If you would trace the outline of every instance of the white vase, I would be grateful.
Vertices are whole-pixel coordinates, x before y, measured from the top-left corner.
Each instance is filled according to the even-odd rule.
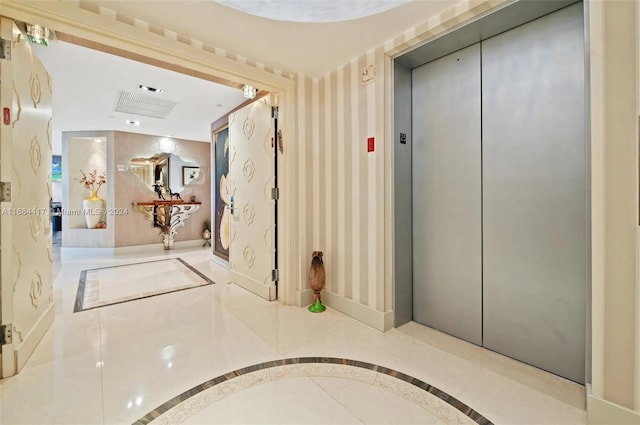
[[[91,191],[91,196],[83,201],[83,211],[88,229],[95,229],[101,221],[105,207],[105,203],[104,200],[98,197],[95,191]]]

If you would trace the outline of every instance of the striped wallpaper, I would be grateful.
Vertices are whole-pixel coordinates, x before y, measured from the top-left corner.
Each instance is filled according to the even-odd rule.
[[[383,115],[383,84],[372,83],[365,85],[360,84],[360,69],[369,63],[376,63],[376,69],[384,69],[382,47],[350,62],[322,78],[316,79],[298,75],[298,92],[300,125],[299,132],[300,195],[302,214],[308,218],[303,225],[303,249],[310,259],[311,251],[323,250],[327,276],[326,291],[381,311],[384,309],[384,234],[383,230],[384,186],[384,121],[377,118]],[[376,141],[375,152],[367,153],[367,137],[374,137]]]
[[[326,291],[382,313],[392,310],[391,274],[385,268],[385,245],[392,243],[390,226],[385,227],[385,215],[386,203],[391,202],[390,184],[385,185],[385,167],[391,168],[391,119],[385,114],[385,88],[391,81],[390,67],[384,68],[387,59],[509,1],[507,0],[461,2],[377,48],[371,50],[321,78],[316,79],[300,74],[296,75],[297,87],[299,191],[301,217],[300,235],[302,254],[308,268],[312,251],[323,250],[326,273]],[[376,72],[375,80],[365,85],[360,82],[360,72],[365,66],[374,64]],[[370,136],[375,138],[375,152],[367,153],[367,140]],[[304,292],[308,287],[304,272],[298,290]]]

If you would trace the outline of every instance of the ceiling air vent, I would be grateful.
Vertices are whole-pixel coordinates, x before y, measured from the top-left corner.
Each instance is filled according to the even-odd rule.
[[[125,91],[119,91],[115,107],[115,111],[130,114],[163,119],[171,112],[177,103],[173,101],[158,98],[141,94],[136,94]]]

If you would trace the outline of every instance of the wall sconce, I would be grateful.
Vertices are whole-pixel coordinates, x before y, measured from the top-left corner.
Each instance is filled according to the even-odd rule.
[[[50,32],[48,28],[37,25],[27,24],[27,37],[31,43],[39,44],[44,46],[48,46],[49,36],[50,36]]]
[[[253,99],[255,98],[257,93],[257,89],[254,87],[250,85],[245,84],[243,87],[243,91],[244,97],[249,99]]]

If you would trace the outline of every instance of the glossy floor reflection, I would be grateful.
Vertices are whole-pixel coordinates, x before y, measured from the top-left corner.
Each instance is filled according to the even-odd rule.
[[[158,255],[79,258],[54,265],[54,300],[56,307],[56,320],[21,373],[14,377],[0,381],[0,424],[130,424],[182,393],[220,375],[255,364],[288,358],[317,356],[352,359],[390,368],[421,380],[446,392],[497,424],[585,424],[584,390],[581,386],[414,323],[382,333],[330,308],[323,314],[312,314],[302,308],[264,301],[227,281],[226,270],[213,262],[209,250],[197,249]],[[303,376],[251,387],[233,394],[184,419],[188,423],[448,423],[402,398],[364,383],[333,377]],[[80,272],[88,269],[164,259],[179,256],[217,284],[180,291],[73,313]],[[375,414],[383,405],[390,409],[387,414]]]

